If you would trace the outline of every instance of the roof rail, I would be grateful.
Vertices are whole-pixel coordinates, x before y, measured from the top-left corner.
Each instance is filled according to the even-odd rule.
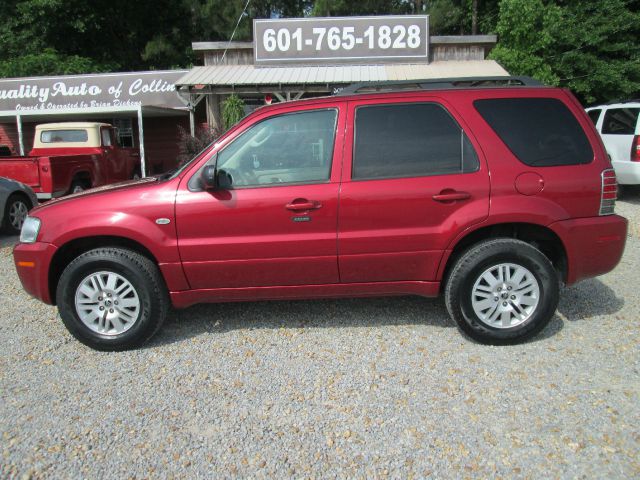
[[[619,104],[628,103],[636,103],[640,102],[640,99],[617,99],[609,101],[603,104],[599,104],[600,106],[605,105]]]
[[[416,80],[394,81],[387,81],[356,83],[345,87],[340,91],[335,94],[338,96],[371,93],[412,90],[440,90],[449,89],[510,87],[514,86],[518,87],[527,86],[544,86],[542,83],[530,77],[522,76],[494,76],[492,77],[472,77],[450,78]]]

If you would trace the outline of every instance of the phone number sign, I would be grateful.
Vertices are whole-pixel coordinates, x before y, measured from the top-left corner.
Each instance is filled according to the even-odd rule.
[[[428,62],[428,16],[404,16],[306,18],[302,19],[265,19],[255,20],[253,25],[255,64],[264,66],[298,63],[308,64],[331,63],[368,63],[421,61]]]

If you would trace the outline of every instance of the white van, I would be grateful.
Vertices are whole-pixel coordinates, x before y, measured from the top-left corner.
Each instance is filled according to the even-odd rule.
[[[640,100],[620,103],[615,103],[587,108],[586,110],[601,136],[616,173],[619,185],[640,185],[640,125],[638,120],[640,115]]]

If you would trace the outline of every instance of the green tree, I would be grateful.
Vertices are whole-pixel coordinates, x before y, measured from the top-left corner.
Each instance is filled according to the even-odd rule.
[[[354,2],[349,0],[318,0],[313,3],[312,16],[341,16],[364,15],[374,15],[397,14],[409,13],[412,8],[411,2],[404,0],[363,0]]]
[[[182,4],[187,12],[193,36],[191,40],[208,41],[224,41],[230,39],[246,4],[246,0],[182,0]],[[310,11],[313,2],[309,0],[252,0],[244,16],[240,19],[234,40],[252,40],[253,18],[270,18],[274,16],[283,17],[302,17]]]
[[[434,35],[463,35],[487,33],[493,32],[497,21],[498,5],[498,0],[412,0],[413,12],[430,14],[430,32]]]
[[[598,102],[637,95],[640,90],[640,47],[637,42],[640,32],[640,15],[632,2],[621,0],[597,1],[593,0],[560,1],[526,0],[501,0],[496,30],[500,40],[490,56],[500,62],[512,75],[531,75],[549,85],[568,87],[586,103]]]
[[[2,75],[38,75],[64,73],[85,73],[110,70],[131,70],[156,67],[165,68],[177,63],[184,63],[189,57],[190,35],[188,20],[180,9],[183,2],[176,0],[141,0],[136,2],[120,0],[95,0],[91,2],[76,0],[3,0],[2,16],[0,16],[0,71]],[[158,38],[163,38],[174,47],[170,49],[161,46]]]

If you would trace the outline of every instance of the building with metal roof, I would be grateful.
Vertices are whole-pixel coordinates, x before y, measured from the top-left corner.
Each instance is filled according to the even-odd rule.
[[[428,61],[405,63],[386,63],[378,62],[370,64],[349,63],[270,66],[255,65],[255,42],[192,42],[192,49],[201,56],[204,65],[194,67],[176,82],[177,90],[193,107],[205,98],[207,103],[207,121],[213,127],[221,127],[220,105],[226,96],[235,93],[243,98],[249,109],[264,104],[266,95],[281,101],[297,99],[307,96],[329,95],[350,84],[364,82],[397,81],[456,77],[509,76],[508,72],[496,62],[486,58],[498,39],[495,35],[477,35],[473,36],[430,36]]]

